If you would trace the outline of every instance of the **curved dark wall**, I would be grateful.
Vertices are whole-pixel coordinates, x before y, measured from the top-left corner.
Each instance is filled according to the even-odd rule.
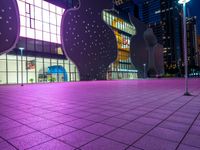
[[[148,52],[148,58],[147,73],[149,77],[155,77],[157,74],[157,70],[155,64],[156,60],[155,59],[155,47],[157,44],[157,39],[153,32],[154,31],[150,28],[148,28],[144,33],[144,39],[146,43]]]
[[[158,43],[155,47],[155,57],[156,63],[155,61],[156,70],[158,75],[163,76],[164,74],[164,60],[163,49],[164,51],[163,45],[159,44]]]
[[[16,0],[0,0],[0,54],[2,54],[8,52],[13,49],[18,41],[19,37],[20,27],[20,23],[18,6]]]
[[[63,16],[61,28],[61,39],[64,51],[68,58],[72,60],[78,68],[80,76],[80,80],[102,80],[106,79],[107,70],[110,64],[116,60],[117,56],[117,44],[115,36],[112,30],[103,20],[102,15],[102,11],[105,9],[112,9],[113,5],[111,1],[105,0],[81,0],[80,3],[79,8],[77,9],[66,10]]]
[[[146,27],[146,25],[134,17],[130,18],[130,19],[133,25],[135,26],[136,30],[136,35],[132,37],[130,45],[131,56],[131,60],[134,65],[138,71],[138,76],[139,78],[143,78],[144,76],[144,64],[146,64],[145,74],[148,74],[149,78],[150,77],[162,76],[164,73],[164,69],[163,50],[163,46],[158,43],[157,44],[157,39],[155,35],[154,34],[152,29]]]
[[[140,21],[136,18],[134,17],[130,17],[130,20],[135,27],[136,29],[136,35],[131,38],[130,46],[131,60],[133,64],[136,68],[138,71],[138,77],[141,78],[144,76],[144,68],[143,64],[148,64],[148,53],[145,42],[144,37],[144,33],[146,29],[147,29],[145,24]]]

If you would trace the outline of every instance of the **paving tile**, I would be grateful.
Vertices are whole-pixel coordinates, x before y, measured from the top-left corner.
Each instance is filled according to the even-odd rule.
[[[102,115],[95,114],[91,115],[85,118],[91,121],[98,122],[100,122],[110,117],[108,116]]]
[[[50,113],[50,111],[44,109],[38,108],[33,108],[26,111],[28,112],[28,113],[36,115],[45,114]]]
[[[102,123],[116,127],[119,127],[129,122],[123,119],[116,118],[112,117],[114,118],[105,119],[107,120],[102,121]]]
[[[159,127],[166,128],[178,131],[185,132],[185,134],[187,130],[188,130],[190,126],[191,125],[185,124],[174,122],[169,121],[165,121],[158,126],[161,126]]]
[[[179,112],[177,112],[173,115],[177,116],[189,118],[191,118],[196,117],[192,114],[191,114],[183,112],[177,111]]]
[[[63,123],[75,120],[78,118],[68,115],[63,115],[61,116],[56,116],[56,117],[49,119],[51,120],[59,123]]]
[[[154,126],[152,125],[145,124],[137,122],[132,122],[128,124],[122,127],[122,128],[127,129],[140,133],[145,133],[152,129]]]
[[[10,122],[1,123],[0,126],[0,132],[6,130],[16,127],[23,125],[15,121],[8,121]]]
[[[67,108],[62,108],[64,109],[57,111],[60,112],[61,112],[66,115],[70,115],[77,112],[78,110],[75,108],[78,106],[73,106],[75,107]]]
[[[194,122],[194,126],[196,126],[200,127],[200,119],[198,119]]]
[[[168,121],[175,122],[185,124],[191,125],[194,120],[194,118],[183,117],[181,116],[182,117],[178,116],[172,116],[166,120]]]
[[[113,130],[114,129],[116,129],[114,127],[107,125],[99,123],[97,123],[95,124],[90,126],[83,129],[84,130],[97,135],[103,135]]]
[[[66,135],[63,136],[58,139],[66,143],[78,148],[79,147],[88,143],[93,140],[97,138],[99,136],[97,136],[93,134],[91,134],[87,132],[79,130],[75,131]]]
[[[39,132],[35,132],[24,136],[23,136],[13,139],[9,140],[14,146],[21,150],[25,149],[30,148],[37,145],[48,141],[52,139],[50,137]]]
[[[99,112],[99,114],[106,115],[110,117],[112,117],[120,114],[120,112],[116,111],[109,110],[105,110],[107,111]]]
[[[121,114],[114,117],[122,119],[129,121],[136,120],[134,119],[138,118],[138,115],[136,114],[122,113],[124,114]]]
[[[159,138],[165,139],[171,141],[179,143],[183,137],[185,133],[183,132],[181,132],[169,129],[157,127],[151,131],[148,135],[155,136]]]
[[[139,122],[145,124],[151,125],[155,125],[154,126],[161,122],[163,120],[153,118],[141,117],[136,120],[134,121]]]
[[[0,120],[0,124],[8,122],[13,120],[10,119],[5,117],[1,117]]]
[[[190,129],[189,132],[189,134],[192,134],[200,136],[200,126],[193,125]]]
[[[34,117],[34,115],[22,112],[19,114],[14,114],[11,116],[8,117],[12,119],[14,120],[16,120],[23,119],[30,118]]]
[[[144,150],[139,148],[137,148],[132,146],[126,149],[127,150]]]
[[[172,112],[168,110],[164,110],[161,108],[159,108],[153,111],[153,112],[158,114],[165,115],[170,115]]]
[[[89,109],[89,108],[84,111],[86,111],[90,113],[95,113],[93,114],[97,113],[100,113],[104,111],[103,109],[97,108],[93,108]]]
[[[104,135],[106,137],[114,140],[125,144],[130,145],[142,136],[143,134],[138,133],[131,131],[130,131],[123,129],[118,129],[108,134]]]
[[[23,124],[28,124],[36,122],[44,121],[46,119],[36,116],[29,118],[19,119],[18,121]]]
[[[5,141],[1,138],[0,139],[0,143],[3,142]]]
[[[49,141],[45,143],[35,146],[29,149],[30,150],[74,150],[74,147],[72,147],[64,143],[57,140],[52,140],[50,141]]]
[[[62,137],[75,132],[75,131],[68,133],[68,129],[64,129],[60,126],[65,126],[71,128],[81,129],[81,131],[96,137],[112,133],[111,138],[103,137],[92,140],[84,134],[80,136],[76,135],[80,139],[85,136],[83,143],[85,143],[84,148],[90,150],[89,148],[97,150],[100,149],[122,149],[127,148],[127,144],[132,135],[131,133],[144,134],[151,130],[160,121],[175,112],[168,120],[163,122],[149,134],[153,134],[149,140],[146,136],[141,139],[136,144],[142,140],[144,144],[140,144],[140,147],[132,145],[133,146],[128,148],[144,148],[148,150],[152,147],[169,150],[174,148],[175,141],[180,141],[180,135],[176,132],[186,133],[195,117],[199,111],[200,103],[199,88],[200,90],[200,79],[190,79],[190,89],[198,96],[194,97],[187,97],[181,96],[184,83],[184,79],[154,79],[152,80],[136,80],[85,82],[66,83],[44,84],[33,84],[24,86],[23,89],[17,85],[1,86],[0,95],[0,134],[4,133],[11,142],[17,141],[13,144],[20,146],[20,150],[25,148],[46,149],[53,147],[53,149],[62,149],[62,144],[69,146],[65,149],[70,149],[72,145],[58,141],[50,142],[51,138],[48,134],[54,137]],[[199,116],[180,146],[180,148],[191,149],[197,148],[200,149],[198,144],[200,121]],[[36,130],[45,131],[45,134],[40,132],[36,135],[24,127],[19,129],[23,124]],[[77,141],[73,143],[76,147],[81,146]],[[176,111],[180,106],[184,106],[180,110]],[[128,130],[128,132],[122,131],[124,129]],[[0,143],[5,143],[1,139]],[[124,142],[124,145],[118,141]],[[124,135],[123,139],[120,138]],[[115,137],[115,135],[120,135]],[[132,140],[134,141],[134,136]]]
[[[108,139],[102,138],[100,138],[96,140],[92,142],[91,142],[86,145],[80,148],[83,150],[124,150],[126,147],[126,145],[119,143]]]
[[[36,122],[28,124],[28,126],[32,128],[37,130],[41,130],[54,126],[60,124],[53,121],[48,120],[44,120],[42,121]]]
[[[54,138],[56,138],[69,133],[76,130],[77,129],[64,125],[60,124],[60,125],[55,126],[42,130],[41,131],[41,132],[50,136]]]
[[[79,118],[83,118],[91,115],[91,113],[82,111],[76,111],[76,112],[69,114],[72,116],[78,117]]]
[[[178,143],[171,142],[169,141],[154,137],[150,136],[146,136],[134,144],[134,146],[147,150],[175,150],[175,149],[178,144]]]
[[[95,122],[83,119],[76,119],[78,120],[74,120],[69,122],[63,123],[66,125],[71,126],[75,128],[81,129],[85,127],[89,126],[93,124],[95,124]]]
[[[190,146],[188,145],[181,144],[178,148],[177,150],[199,150],[199,148]]]
[[[187,134],[182,143],[188,145],[192,146],[197,147],[200,149],[200,136],[191,134]]]
[[[10,143],[4,142],[0,142],[0,149],[3,150],[16,150],[16,148],[9,144]]]
[[[160,113],[154,112],[152,112],[150,113],[144,116],[148,118],[153,118],[163,120],[169,115],[167,114]]]
[[[39,116],[46,119],[49,119],[57,117],[64,115],[63,114],[55,112],[49,112],[51,113],[46,113]]]
[[[9,139],[25,135],[36,131],[26,126],[22,125],[22,126],[17,127],[9,129],[10,130],[5,130],[1,132],[0,131],[0,136],[3,137],[3,138],[8,140]]]

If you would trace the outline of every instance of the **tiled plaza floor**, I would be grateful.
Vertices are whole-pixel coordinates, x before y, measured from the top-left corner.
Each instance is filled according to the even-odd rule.
[[[157,80],[109,81],[66,83],[44,84],[26,85],[22,87],[18,85],[0,86],[0,150],[13,150],[17,149],[22,150],[26,149],[35,150],[70,150],[74,149],[81,150],[141,150],[200,150],[200,79],[196,79],[190,80],[190,90],[193,96],[189,97],[183,96],[184,88],[184,79],[159,79]]]

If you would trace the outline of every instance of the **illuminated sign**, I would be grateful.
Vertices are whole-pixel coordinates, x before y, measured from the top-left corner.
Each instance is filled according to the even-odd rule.
[[[23,37],[44,41],[61,44],[60,37],[60,28],[62,16],[64,12],[64,9],[54,5],[42,0],[17,0],[18,5],[19,7],[21,27],[20,28],[20,36]]]

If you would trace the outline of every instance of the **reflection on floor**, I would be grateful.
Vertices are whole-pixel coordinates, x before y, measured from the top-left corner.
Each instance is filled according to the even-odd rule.
[[[184,79],[162,79],[158,80],[148,80],[116,81],[85,82],[69,83],[41,84],[19,86],[0,86],[0,150],[12,149],[51,150],[68,150],[72,149],[95,150],[123,150],[121,149],[136,150],[142,149],[149,150],[176,150],[187,150],[192,149],[196,150],[200,149],[200,79],[194,79],[190,81],[190,90],[194,96],[190,97],[186,97],[182,96],[184,89]]]

